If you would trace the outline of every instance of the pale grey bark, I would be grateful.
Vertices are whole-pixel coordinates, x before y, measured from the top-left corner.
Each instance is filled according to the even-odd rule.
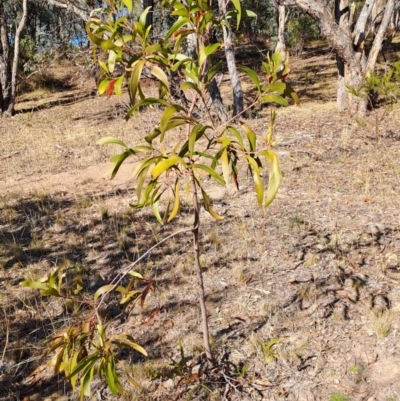
[[[17,76],[18,68],[19,56],[20,36],[26,25],[27,19],[27,12],[28,14],[27,5],[27,0],[23,0],[23,12],[22,16],[15,33],[14,42],[14,51],[12,67],[11,78],[11,96],[10,103],[5,111],[7,115],[14,115],[14,110],[16,97],[17,83]]]
[[[379,24],[381,22],[383,15],[383,11],[385,7],[386,1],[387,0],[375,0],[372,8],[371,17],[371,25]]]
[[[286,57],[286,46],[284,34],[285,33],[286,13],[286,7],[282,4],[278,4],[277,8],[278,18],[278,39],[277,44],[275,48],[275,52],[279,52],[282,53],[282,62],[284,62]]]
[[[236,66],[236,62],[233,43],[232,31],[227,20],[226,24],[222,26],[223,33],[225,53],[230,79],[232,84],[233,102],[233,112],[235,116],[243,112],[244,107],[243,96],[243,92],[241,84]],[[218,0],[219,9],[222,14],[226,14],[226,4],[225,0]]]
[[[227,121],[229,117],[223,102],[220,92],[219,85],[214,77],[210,84],[210,97],[213,104],[217,113],[219,119],[223,124]],[[184,44],[185,48],[184,51],[186,55],[193,59],[197,59],[198,39],[196,33],[190,33],[186,38]],[[186,0],[182,0],[183,4],[187,5]]]
[[[354,27],[353,34],[354,41],[353,42],[356,47],[360,47],[363,41],[365,43],[366,29],[367,23],[373,9],[376,3],[375,0],[367,0],[365,2],[358,19]]]
[[[217,80],[214,77],[210,84],[210,96],[213,104],[216,110],[218,117],[221,122],[221,123],[225,123],[229,118],[228,114],[224,105],[223,102],[220,92],[219,87]]]
[[[375,36],[367,61],[364,73],[367,75],[374,71],[378,55],[381,49],[384,38],[392,18],[395,4],[395,0],[387,0],[382,19],[378,30]]]
[[[4,7],[4,2],[0,1],[0,116],[3,116],[3,111],[7,110],[10,102],[11,96],[11,80],[10,57],[10,52],[9,48],[7,30],[5,14]]]
[[[400,9],[398,8],[396,8],[393,13],[393,15],[390,24],[390,29],[392,32],[392,37],[400,27]]]
[[[358,90],[367,74],[374,70],[378,54],[381,49],[390,22],[393,18],[395,0],[387,0],[380,22],[379,28],[374,40],[371,50],[367,58],[365,51],[365,41],[369,32],[365,22],[367,15],[372,14],[371,8],[377,0],[366,0],[359,20],[356,22],[354,31],[343,26],[336,20],[327,3],[323,0],[283,0],[283,4],[294,4],[308,13],[317,20],[321,28],[321,32],[330,42],[343,62],[345,70],[346,84]],[[366,100],[349,95],[349,109],[352,114],[358,114],[362,115],[366,113]],[[375,24],[381,18],[375,17]]]
[[[337,94],[337,107],[339,111],[343,111],[349,109],[349,99],[346,86],[346,69],[345,62],[339,53],[337,53],[336,57],[338,73]],[[335,0],[335,21],[344,31],[349,33],[349,27],[350,13],[349,4],[348,0]]]
[[[22,32],[25,27],[27,19],[27,0],[23,0],[23,9],[22,16],[14,35],[14,50],[12,61],[9,45],[8,33],[6,24],[7,22],[4,9],[4,2],[0,2],[0,116],[9,116],[14,114],[14,109],[16,96],[18,63],[19,59],[19,51],[20,37]]]
[[[64,9],[70,12],[71,12],[77,16],[85,22],[89,21],[90,15],[90,11],[91,11],[87,5],[86,2],[77,0],[78,1],[66,0],[46,0],[48,4],[52,5],[58,8]]]

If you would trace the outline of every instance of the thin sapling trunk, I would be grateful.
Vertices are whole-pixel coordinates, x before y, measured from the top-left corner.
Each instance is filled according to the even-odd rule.
[[[203,339],[206,356],[209,361],[212,361],[212,356],[209,339],[209,333],[207,313],[205,301],[205,295],[202,272],[200,262],[199,228],[200,224],[200,207],[198,197],[197,187],[194,175],[192,172],[191,177],[191,183],[193,195],[194,218],[193,235],[193,248],[195,261],[194,262],[198,281],[199,301],[202,318]]]

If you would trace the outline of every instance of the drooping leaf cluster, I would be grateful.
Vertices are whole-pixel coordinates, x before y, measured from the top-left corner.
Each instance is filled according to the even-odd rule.
[[[117,395],[123,393],[123,387],[116,369],[117,354],[121,348],[127,347],[147,356],[145,349],[136,343],[131,334],[120,333],[109,336],[107,330],[110,322],[101,317],[102,313],[100,309],[105,296],[113,290],[120,294],[120,304],[123,309],[132,308],[139,302],[143,308],[144,302],[152,286],[152,282],[144,283],[144,286],[137,286],[144,281],[142,275],[135,271],[127,271],[131,278],[126,285],[116,285],[110,284],[102,287],[97,290],[92,300],[83,294],[84,284],[82,278],[68,273],[68,260],[53,271],[38,281],[27,280],[22,282],[21,286],[39,290],[41,296],[51,296],[60,298],[77,306],[72,326],[52,336],[46,340],[48,354],[53,355],[51,363],[54,367],[55,374],[63,372],[74,389],[79,379],[81,399],[91,395],[91,384],[96,375],[105,381],[112,394]],[[132,385],[137,385],[133,378],[127,375],[128,379]],[[90,310],[90,313],[84,313],[82,309]]]

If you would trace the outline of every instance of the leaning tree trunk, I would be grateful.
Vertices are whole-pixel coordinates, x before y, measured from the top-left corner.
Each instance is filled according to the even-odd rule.
[[[85,8],[82,8],[79,4],[79,6],[75,4],[69,0],[46,0],[46,4],[47,3],[61,9],[64,9],[74,14],[86,22],[90,19],[90,15],[92,10],[88,5],[88,2],[83,2],[84,5],[85,3]]]
[[[243,112],[244,107],[243,96],[243,92],[241,84],[237,70],[233,44],[232,31],[230,27],[228,21],[226,25],[222,25],[225,50],[225,54],[227,62],[228,69],[232,85],[233,99],[233,110],[234,116],[239,114]],[[220,12],[224,14],[226,13],[226,2],[223,0],[218,0],[218,4]]]
[[[366,10],[364,15],[363,12],[365,8],[372,7],[366,2],[355,27],[354,43],[355,53],[360,65],[359,68],[354,68],[347,73],[349,74],[348,81],[350,86],[357,88],[361,86],[363,80],[370,75],[374,71],[379,53],[381,51],[383,42],[394,12],[394,8],[395,0],[388,0],[386,3],[385,8],[381,10],[381,19],[378,30],[373,41],[372,45],[367,58],[365,55],[364,48],[366,35],[364,33],[367,29],[366,25],[370,10]],[[369,93],[366,93],[363,99],[350,95],[350,108],[351,114],[364,116],[367,112],[368,100]],[[371,0],[372,4],[375,2]]]
[[[375,70],[376,60],[377,62],[378,55],[382,47],[383,42],[386,33],[392,20],[393,15],[394,11],[395,0],[388,0],[386,4],[382,19],[377,32],[374,39],[366,64],[365,70],[364,74],[368,76],[368,75]]]

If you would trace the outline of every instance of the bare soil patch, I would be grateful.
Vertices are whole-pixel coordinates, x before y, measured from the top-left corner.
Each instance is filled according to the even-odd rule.
[[[400,327],[400,197],[400,109],[378,110],[360,122],[334,110],[334,57],[327,49],[292,59],[294,87],[302,94],[303,106],[278,109],[277,129],[284,182],[275,203],[265,211],[257,207],[251,178],[242,174],[239,193],[233,187],[212,189],[218,211],[226,218],[216,223],[203,212],[202,238],[203,258],[212,343],[216,355],[226,372],[203,370],[200,321],[189,237],[182,234],[160,247],[135,268],[156,284],[144,307],[117,321],[114,330],[128,330],[150,355],[146,360],[130,352],[122,355],[119,368],[131,372],[140,386],[131,390],[126,399],[155,400],[187,399],[200,400],[396,400],[400,395],[400,354],[397,338]],[[112,183],[104,177],[108,159],[118,148],[96,147],[95,140],[107,135],[116,136],[131,144],[157,120],[157,112],[145,112],[126,124],[123,120],[127,99],[92,97],[89,85],[54,94],[42,95],[19,104],[20,112],[12,119],[0,121],[2,140],[0,144],[0,303],[0,351],[0,400],[78,400],[61,376],[54,376],[43,351],[43,338],[66,327],[74,317],[67,305],[54,299],[40,298],[34,292],[18,286],[25,278],[37,279],[67,260],[69,273],[82,275],[89,295],[161,239],[191,223],[190,202],[182,208],[181,218],[161,229],[148,209],[137,212],[130,208],[135,184],[130,177],[131,165],[127,164]],[[260,109],[250,122],[262,136],[268,124],[268,109]],[[113,399],[101,383],[95,384],[92,400]],[[179,340],[187,358],[181,371],[171,362],[180,360]],[[119,310],[115,298],[105,313],[115,317]],[[31,107],[39,100],[42,107]],[[75,96],[74,102],[62,102]]]

